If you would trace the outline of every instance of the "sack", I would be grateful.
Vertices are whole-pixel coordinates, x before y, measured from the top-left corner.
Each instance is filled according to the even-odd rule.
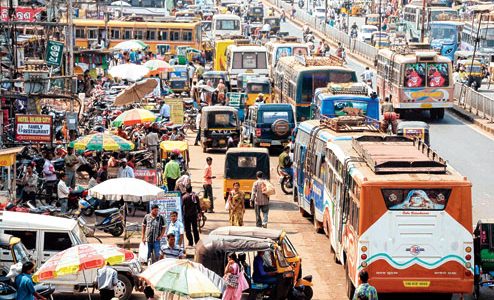
[[[224,279],[226,285],[228,286],[236,289],[238,286],[239,276],[234,274],[228,273],[229,274],[225,274]]]
[[[261,190],[264,195],[269,196],[275,195],[275,189],[273,185],[267,180],[264,180],[263,182],[262,189],[263,190]]]

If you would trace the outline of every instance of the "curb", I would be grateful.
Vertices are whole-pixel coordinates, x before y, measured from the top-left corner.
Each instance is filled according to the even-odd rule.
[[[472,113],[468,112],[454,103],[453,107],[449,108],[448,111],[468,122],[478,127],[488,134],[494,135],[494,124],[489,122],[488,120],[481,118]]]

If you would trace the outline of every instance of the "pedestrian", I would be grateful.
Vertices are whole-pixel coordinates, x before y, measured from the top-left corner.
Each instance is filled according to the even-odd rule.
[[[123,125],[122,125],[117,128],[117,132],[116,134],[120,137],[124,139],[128,140],[128,136],[126,132],[123,129]]]
[[[45,161],[43,167],[43,172],[44,176],[47,199],[50,205],[53,200],[53,194],[55,191],[56,187],[57,177],[55,169],[52,162],[53,154],[51,151],[47,151],[45,155]]]
[[[263,180],[264,175],[262,171],[258,171],[256,174],[257,180],[254,182],[251,195],[252,195],[251,202],[251,206],[254,206],[256,218],[256,227],[262,227],[267,228],[269,209],[269,196],[263,193],[263,189],[266,189],[266,184],[264,178]],[[263,214],[263,218],[261,220],[261,213]]]
[[[175,241],[175,237],[173,233],[169,233],[167,236],[167,243],[161,247],[160,254],[160,259],[167,258],[182,259],[186,257],[184,253],[182,248],[177,246]]]
[[[132,168],[131,167],[127,165],[127,160],[128,159],[124,158],[120,161],[120,167],[118,171],[117,178],[135,178],[134,172]]]
[[[199,242],[199,234],[197,221],[199,216],[201,212],[200,203],[198,197],[192,190],[192,186],[190,184],[186,186],[186,191],[182,198],[182,208],[185,231],[185,234],[188,242],[188,246],[192,247]]]
[[[180,176],[181,172],[180,165],[176,160],[177,157],[175,153],[171,153],[170,158],[170,160],[166,163],[163,174],[163,178],[165,178],[168,191],[173,191],[175,190],[176,182]]]
[[[96,280],[98,289],[100,294],[100,300],[112,300],[115,296],[115,288],[118,283],[118,274],[116,270],[109,266],[108,261],[105,266],[97,270],[97,276]]]
[[[183,196],[186,192],[186,190],[187,186],[191,185],[191,180],[189,175],[187,174],[183,174],[176,182],[175,191],[180,191]]]
[[[245,197],[244,193],[240,189],[240,182],[234,182],[233,186],[233,190],[228,194],[227,202],[229,214],[229,221],[231,226],[243,226],[243,219],[245,211]]]
[[[223,294],[222,300],[238,300],[242,299],[242,292],[249,287],[248,283],[244,276],[242,268],[238,261],[236,254],[232,252],[228,254],[228,261],[224,271],[224,279],[226,288]]]
[[[80,177],[83,177],[83,174],[80,172],[85,172],[89,175],[94,171],[91,165],[84,155],[83,154],[79,154],[77,155],[78,163],[76,167],[76,173],[79,174]]]
[[[171,233],[175,236],[176,246],[178,247],[182,247],[183,245],[184,231],[184,226],[181,221],[178,220],[178,212],[173,210],[170,214],[170,223],[168,224],[166,232],[167,236]]]
[[[88,190],[97,185],[98,184],[97,177],[97,173],[95,172],[91,172],[89,176],[90,178],[88,182],[87,190],[88,188]]]
[[[35,265],[31,261],[23,262],[22,269],[21,273],[15,277],[15,286],[17,290],[16,300],[32,300],[37,299],[42,300],[46,300],[46,298],[35,291],[34,284],[32,278],[32,274],[34,273],[34,269]]]
[[[151,127],[151,128],[148,129],[148,132],[144,139],[144,142],[148,150],[152,152],[153,154],[153,167],[156,167],[156,165],[158,161],[158,153],[159,137],[155,129]]]
[[[201,132],[200,122],[201,120],[201,109],[200,107],[196,116],[195,124],[197,132],[197,134],[195,140],[194,145],[197,146],[200,140]]]
[[[359,274],[359,276],[361,283],[356,289],[353,296],[352,300],[378,300],[378,295],[376,289],[368,283],[369,276],[367,271],[365,270],[361,270]]]
[[[63,213],[67,213],[68,211],[68,197],[70,193],[70,189],[68,188],[66,184],[67,178],[66,174],[62,172],[62,173],[59,174],[59,180],[57,188],[58,201],[60,205],[61,211]]]
[[[74,155],[74,150],[72,147],[68,147],[67,150],[67,154],[64,158],[65,167],[66,181],[67,186],[72,187],[70,188],[75,188],[76,182],[75,173],[76,175],[76,165],[77,165],[79,161],[75,154]]]
[[[108,178],[108,160],[104,159],[106,160],[102,160],[101,167],[98,169],[96,178],[98,183],[101,183],[107,180]]]
[[[208,211],[210,213],[214,213],[214,201],[212,185],[212,179],[217,178],[214,176],[212,176],[212,158],[207,156],[206,161],[206,166],[205,166],[203,179],[204,197],[205,198],[209,199],[210,205],[210,207]]]
[[[161,116],[163,120],[168,121],[170,120],[171,109],[169,105],[164,101],[162,101],[162,107],[161,105],[159,116]]]
[[[33,166],[29,164],[26,168],[26,172],[22,179],[21,184],[23,187],[21,196],[21,200],[24,204],[26,202],[36,206],[36,201],[35,201],[38,183],[38,177],[33,171]]]
[[[189,81],[189,85],[192,86],[195,70],[196,70],[194,65],[193,62],[189,62],[189,63],[186,67],[187,72]]]
[[[142,243],[147,244],[148,253],[147,254],[147,260],[153,262],[157,260],[159,256],[160,248],[160,241],[165,233],[165,221],[163,216],[159,215],[159,205],[152,205],[151,212],[145,215],[143,220],[142,227]]]
[[[135,155],[130,153],[127,156],[127,166],[128,166],[134,171],[136,169],[135,164]]]

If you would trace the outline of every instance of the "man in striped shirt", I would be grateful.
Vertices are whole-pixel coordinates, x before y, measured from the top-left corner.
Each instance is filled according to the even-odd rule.
[[[172,232],[167,235],[167,244],[162,246],[161,248],[161,252],[160,259],[166,258],[170,258],[181,259],[186,257],[183,251],[180,247],[175,244],[175,236]]]

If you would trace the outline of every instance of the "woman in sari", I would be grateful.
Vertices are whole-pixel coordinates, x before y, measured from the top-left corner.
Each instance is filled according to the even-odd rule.
[[[231,226],[243,226],[243,218],[245,210],[245,204],[244,202],[245,198],[244,193],[240,191],[240,185],[238,181],[233,184],[233,190],[229,194],[227,201],[228,201],[229,211],[229,220]]]

